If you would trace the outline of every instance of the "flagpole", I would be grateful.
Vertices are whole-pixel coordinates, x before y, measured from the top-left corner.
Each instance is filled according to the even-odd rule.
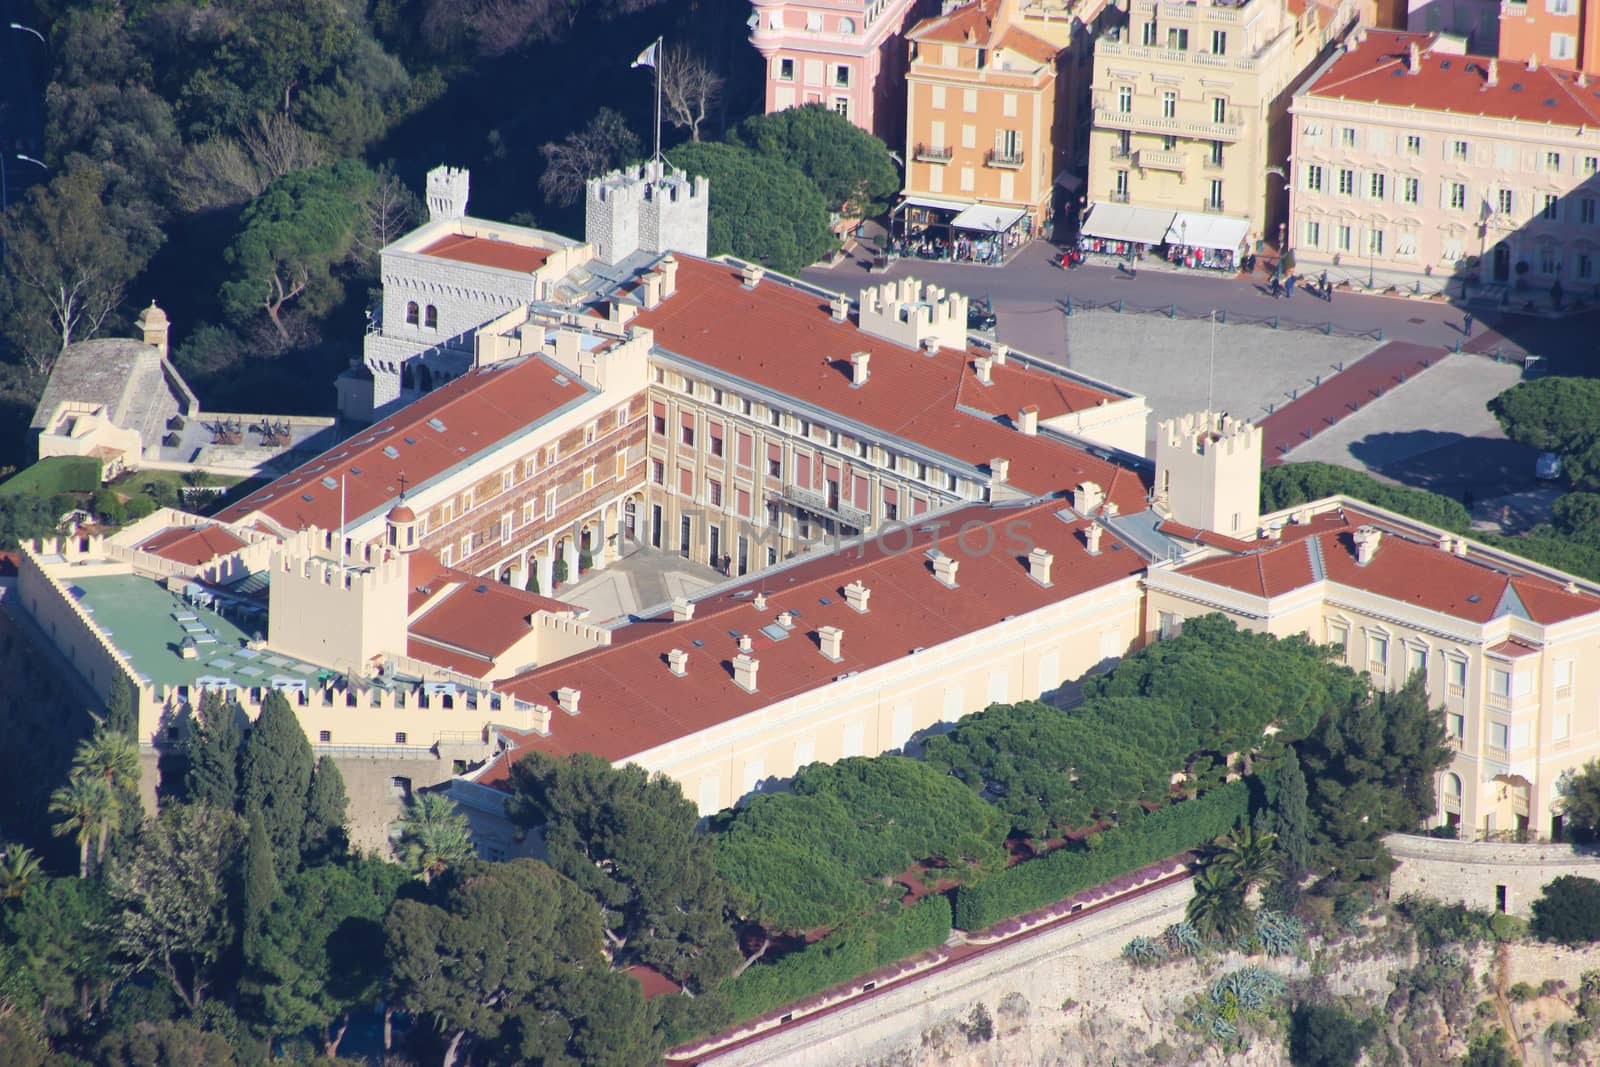
[[[663,58],[662,53],[662,43],[665,37],[658,37],[654,68],[656,84],[655,137],[655,150],[654,155],[655,161],[659,163],[661,159],[660,145],[661,141],[662,89],[661,63]]]

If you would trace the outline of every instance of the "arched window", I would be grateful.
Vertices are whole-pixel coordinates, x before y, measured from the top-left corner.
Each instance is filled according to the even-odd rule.
[[[1444,774],[1444,789],[1446,797],[1459,801],[1462,795],[1463,786],[1461,778],[1453,772]]]
[[[413,301],[407,303],[406,310],[406,323],[410,325],[417,325],[419,321],[419,306],[417,302]]]
[[[846,35],[852,35],[855,31],[855,24],[853,20],[849,18],[841,18],[839,22],[839,33]]]
[[[437,328],[438,324],[438,317],[436,305],[427,305],[425,312],[425,320],[424,324],[428,329]]]

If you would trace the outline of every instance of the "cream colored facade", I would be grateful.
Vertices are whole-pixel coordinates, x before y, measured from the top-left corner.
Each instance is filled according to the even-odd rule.
[[[1127,23],[1116,35],[1104,34],[1094,43],[1093,120],[1088,178],[1088,199],[1170,211],[1216,214],[1247,220],[1250,237],[1275,241],[1278,224],[1286,218],[1286,198],[1282,195],[1289,145],[1288,103],[1291,90],[1354,16],[1349,0],[1334,9],[1307,3],[1297,16],[1284,0],[1249,0],[1245,3],[1174,3],[1163,0],[1131,0]]]
[[[1263,432],[1260,427],[1218,412],[1205,412],[1159,422],[1156,438],[1156,484],[1154,507],[1171,514],[1185,516],[1183,522],[1238,538],[1250,537],[1257,529],[1259,514],[1259,471],[1261,467]]]
[[[1438,778],[1439,823],[1459,823],[1463,838],[1511,832],[1551,835],[1562,775],[1600,756],[1600,720],[1593,711],[1600,693],[1600,611],[1544,627],[1510,610],[1482,625],[1336,582],[1321,581],[1272,597],[1252,596],[1178,571],[1186,561],[1153,565],[1146,577],[1146,626],[1151,635],[1174,632],[1184,619],[1219,611],[1242,627],[1279,636],[1304,634],[1315,641],[1345,646],[1343,662],[1368,674],[1378,687],[1399,688],[1416,669],[1424,671],[1431,703],[1442,706],[1456,758]],[[1489,567],[1503,566],[1568,582],[1570,577],[1474,543],[1454,544],[1448,536],[1406,518],[1339,497],[1312,506],[1261,517],[1265,527],[1348,505],[1422,541],[1444,539],[1440,553],[1456,553]]]
[[[1552,92],[1571,93],[1569,86],[1531,85],[1525,119],[1484,115],[1458,86],[1440,86],[1438,107],[1340,98],[1334,90],[1318,94],[1315,82],[1293,99],[1293,245],[1301,273],[1327,272],[1332,279],[1380,287],[1395,285],[1436,293],[1464,276],[1486,284],[1523,284],[1543,289],[1560,279],[1570,293],[1595,286],[1600,248],[1600,126],[1552,122],[1542,101]],[[1458,56],[1454,65],[1491,69],[1503,87],[1531,79],[1526,65],[1464,55],[1443,40],[1424,50],[1423,80],[1437,76],[1430,64],[1441,54]],[[1372,33],[1359,49],[1389,48],[1389,36]],[[1460,99],[1464,106],[1450,110],[1447,102]]]

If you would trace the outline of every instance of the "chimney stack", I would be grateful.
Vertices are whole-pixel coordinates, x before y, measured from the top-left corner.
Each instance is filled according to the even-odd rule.
[[[753,651],[753,638],[748,634],[742,634],[738,640],[738,646],[741,653],[748,654]]]
[[[1485,85],[1490,88],[1498,85],[1498,60],[1495,58],[1490,58],[1487,65]]]
[[[673,622],[685,622],[693,619],[695,605],[685,597],[677,597],[672,600]]]
[[[1531,53],[1527,61],[1527,69],[1529,73],[1538,71],[1538,58],[1536,53]]]
[[[1097,483],[1091,481],[1079,484],[1071,493],[1072,509],[1083,515],[1090,515],[1104,504],[1104,492]]]
[[[841,628],[832,626],[823,626],[817,630],[822,656],[834,662],[840,662],[842,658],[841,653],[843,632]]]
[[[926,355],[931,357],[939,352],[941,347],[938,336],[930,336],[923,339],[923,345]]]
[[[1034,405],[1028,405],[1021,408],[1018,415],[1018,428],[1023,435],[1033,436],[1038,434],[1038,408]]]
[[[859,579],[843,587],[843,592],[848,606],[857,613],[866,614],[869,609],[870,590]]]
[[[941,553],[932,559],[933,571],[936,579],[949,588],[957,588],[957,574],[959,566],[959,561],[952,557]]]
[[[1465,539],[1459,537],[1455,539],[1453,548],[1454,554],[1459,557],[1466,557],[1468,554],[1468,545]]]
[[[1452,535],[1447,532],[1441,532],[1438,536],[1436,544],[1439,549],[1446,552],[1452,551],[1453,539]]]
[[[1356,560],[1358,565],[1365,566],[1370,563],[1375,556],[1382,539],[1382,532],[1379,528],[1369,525],[1364,525],[1357,528],[1352,535],[1356,552]]]
[[[792,612],[786,611],[778,613],[777,620],[777,624],[785,630],[791,630],[793,627],[793,616]]]
[[[741,271],[742,288],[753,289],[759,285],[765,273],[763,268],[755,264],[744,264]]]
[[[536,733],[542,736],[549,736],[552,713],[550,708],[543,704],[533,704],[532,709],[531,729]]]
[[[980,384],[987,386],[992,384],[992,359],[987,356],[976,356],[975,361],[976,377]]]
[[[650,310],[659,306],[661,299],[662,277],[658,271],[651,271],[644,274],[641,279],[643,292],[643,305],[646,310]]]
[[[859,388],[868,381],[870,374],[869,366],[870,360],[870,353],[863,351],[857,351],[850,356],[852,371],[852,387]]]
[[[759,592],[755,594],[752,602],[757,611],[765,611],[767,606],[767,598],[765,592]]]
[[[669,651],[667,657],[670,672],[675,676],[682,677],[686,675],[688,655],[686,651],[676,648]]]
[[[841,323],[847,321],[850,303],[849,299],[843,293],[834,295],[830,302],[832,321]]]
[[[1027,558],[1029,577],[1040,585],[1046,587],[1051,587],[1051,572],[1054,558],[1052,553],[1041,547],[1036,546],[1031,549]]]
[[[676,290],[676,276],[678,269],[678,262],[674,256],[669,253],[658,263],[657,268],[662,276],[661,298],[665,299],[673,295]]]
[[[1009,346],[1002,343],[995,343],[990,348],[990,352],[995,365],[1005,366],[1009,353]]]
[[[1414,41],[1410,43],[1408,50],[1408,73],[1412,75],[1420,74],[1421,68],[1421,49],[1419,44]]]
[[[579,715],[579,702],[581,695],[581,690],[570,687],[561,687],[557,692],[558,703],[561,710],[570,715]]]
[[[745,653],[740,653],[733,658],[732,663],[735,684],[746,691],[753,693],[757,691],[757,678],[759,667],[759,661]]]
[[[1084,530],[1085,541],[1088,554],[1097,556],[1100,552],[1100,545],[1103,529],[1098,522],[1092,522]]]
[[[1009,472],[1009,460],[1001,457],[990,458],[989,464],[991,475],[991,487],[1003,484],[1007,481]]]

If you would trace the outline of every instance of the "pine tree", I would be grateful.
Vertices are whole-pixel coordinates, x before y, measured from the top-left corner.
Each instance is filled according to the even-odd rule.
[[[306,821],[306,800],[312,777],[313,752],[290,705],[279,691],[268,692],[242,754],[241,797],[244,812],[259,812],[274,853],[276,873],[281,881],[299,870],[301,837]]]
[[[1307,784],[1295,751],[1291,746],[1278,773],[1278,790],[1275,815],[1278,851],[1284,870],[1290,881],[1311,867],[1313,860],[1310,835]]]
[[[260,810],[251,810],[249,817],[249,831],[246,839],[241,876],[243,881],[241,899],[241,941],[242,957],[247,968],[253,969],[258,965],[265,921],[281,891],[275,868],[275,856]]]
[[[133,739],[137,739],[137,714],[132,686],[123,674],[117,672],[114,677],[112,688],[107,704],[106,726],[113,732]]]
[[[348,799],[341,773],[331,757],[323,755],[317,762],[307,796],[304,829],[301,842],[301,861],[307,868],[327,863],[344,856],[348,852],[347,811]]]
[[[220,693],[208,690],[203,695],[195,729],[188,746],[189,767],[185,779],[185,794],[188,802],[204,804],[226,811],[235,811],[238,806],[240,749],[243,741],[241,722],[245,714],[236,702],[224,699]]]

